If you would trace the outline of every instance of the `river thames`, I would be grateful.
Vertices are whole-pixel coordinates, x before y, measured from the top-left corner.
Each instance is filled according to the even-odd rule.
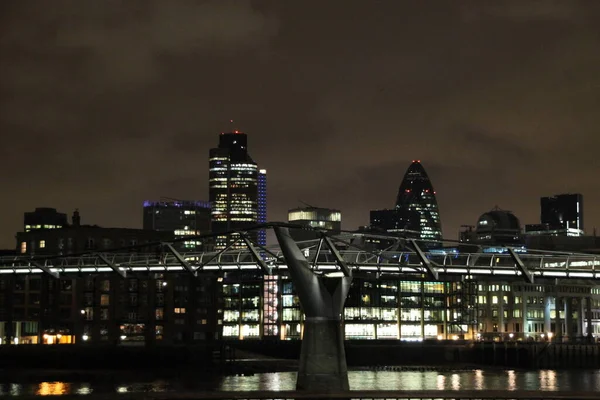
[[[429,371],[423,372],[403,371],[399,372],[389,371],[349,371],[349,377],[351,390],[528,390],[567,391],[571,390],[595,392],[600,391],[600,370],[551,370],[529,371],[501,370],[476,370],[471,371],[443,372]],[[253,376],[230,376],[207,380],[202,374],[189,376],[185,378],[164,380],[158,379],[135,380],[130,378],[119,380],[118,378],[93,382],[44,381],[25,383],[0,383],[0,397],[14,397],[35,395],[102,394],[116,393],[179,392],[188,392],[213,390],[236,391],[267,390],[295,390],[296,372],[279,372],[273,373],[257,374]]]

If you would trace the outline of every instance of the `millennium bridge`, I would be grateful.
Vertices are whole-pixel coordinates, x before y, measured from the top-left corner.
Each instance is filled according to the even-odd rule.
[[[421,249],[418,240],[401,238],[397,236],[356,233],[335,236],[323,231],[317,231],[323,236],[319,239],[302,242],[301,258],[307,261],[309,269],[316,275],[330,277],[359,273],[386,275],[428,276],[431,280],[444,280],[445,275],[492,280],[523,279],[530,283],[542,278],[590,280],[600,279],[600,255],[536,251],[524,254],[517,248],[506,247],[506,253],[484,253],[480,248],[472,252],[463,252]],[[202,252],[181,252],[174,249],[175,242],[146,244],[119,249],[89,252],[75,255],[29,256],[0,256],[0,274],[47,274],[55,278],[72,275],[104,273],[116,273],[125,278],[128,274],[151,273],[189,273],[194,276],[206,272],[212,273],[255,270],[268,275],[289,274],[289,267],[283,246],[267,247],[259,246],[244,235],[246,232],[229,232],[228,235],[239,235],[239,240],[222,251]],[[368,249],[364,243],[365,239],[392,240],[396,242],[392,247],[405,247],[400,249],[378,251]],[[289,224],[265,224],[266,228],[281,229],[301,229]],[[185,241],[208,236],[187,236]],[[297,246],[290,236],[286,245]]]
[[[594,281],[600,278],[600,259],[594,255],[547,252],[522,253],[519,249],[507,247],[504,254],[488,254],[475,246],[473,252],[444,251],[441,243],[435,243],[438,249],[432,250],[430,244],[407,237],[348,232],[340,234],[283,223],[268,223],[242,231],[234,231],[217,234],[228,237],[229,246],[220,251],[188,253],[177,251],[175,242],[217,235],[190,236],[173,242],[144,244],[123,249],[112,249],[74,255],[30,256],[0,257],[0,274],[46,274],[56,279],[92,274],[114,273],[124,278],[145,273],[187,273],[192,278],[207,273],[217,274],[235,271],[255,271],[266,275],[283,274],[289,275],[295,285],[305,318],[297,384],[297,390],[336,392],[349,390],[342,319],[343,309],[353,276],[368,274],[377,277],[395,275],[441,280],[457,278],[495,280],[522,280],[529,283],[548,280],[577,280]],[[252,240],[250,232],[260,229],[273,229],[279,246],[271,247],[260,246]],[[313,230],[316,240],[300,243],[294,242],[289,229]],[[391,244],[385,251],[373,250],[368,243],[374,240]]]

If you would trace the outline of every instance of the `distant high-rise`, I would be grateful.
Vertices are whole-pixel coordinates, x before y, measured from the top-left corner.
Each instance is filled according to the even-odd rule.
[[[411,212],[418,212],[420,216],[419,225],[420,239],[427,241],[429,245],[433,245],[442,239],[442,231],[439,211],[433,187],[425,170],[419,161],[412,162],[407,171],[400,186],[396,203],[396,209],[400,211]]]
[[[260,169],[258,172],[258,223],[262,224],[267,222],[267,173],[266,169]],[[266,246],[266,229],[262,229],[258,231],[258,245]]]
[[[257,224],[258,218],[258,170],[257,165],[250,156],[247,149],[247,135],[237,130],[230,133],[220,133],[218,147],[210,150],[209,157],[209,195],[211,206],[211,229],[215,233],[246,229]],[[215,245],[217,249],[222,249],[231,244],[231,237],[225,235],[217,237]],[[256,240],[258,236],[256,232],[249,232],[251,239]]]
[[[420,213],[413,211],[394,209],[383,209],[381,210],[374,210],[370,211],[370,229],[374,231],[379,231],[399,234],[411,237],[415,236],[420,236]]]
[[[583,216],[583,196],[580,194],[561,194],[549,197],[542,197],[540,201],[541,211],[541,224],[547,225],[549,231],[553,231],[559,234],[569,236],[578,236],[583,235],[584,231]]]
[[[288,211],[288,222],[294,224],[312,228],[327,230],[331,234],[339,234],[341,230],[341,214],[340,210],[308,206],[306,207],[292,209]],[[297,241],[302,241],[315,239],[320,236],[314,231],[308,230],[300,230],[292,229],[290,233],[293,239]]]
[[[170,231],[174,233],[176,239],[207,233],[210,231],[210,203],[206,201],[192,201],[170,200],[168,201],[145,201],[143,204],[143,229],[147,230]],[[206,244],[197,239],[190,240],[178,243],[178,248],[186,250],[203,250],[202,246]]]
[[[501,246],[510,245],[518,245],[522,244],[521,226],[517,217],[511,212],[495,207],[495,208],[481,215],[477,223],[476,234],[474,242],[480,244]]]

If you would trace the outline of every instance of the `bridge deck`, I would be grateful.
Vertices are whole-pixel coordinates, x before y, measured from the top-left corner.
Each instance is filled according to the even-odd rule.
[[[190,271],[177,257],[169,253],[113,253],[107,252],[76,256],[30,257],[24,256],[0,257],[0,274],[33,274],[50,273],[55,274],[129,272],[137,273],[144,272],[165,273]],[[471,253],[443,254],[429,252],[425,254],[439,275],[459,275],[507,277],[525,277],[519,268],[510,254]],[[518,254],[519,259],[533,277],[579,279],[600,279],[600,257],[592,255]],[[346,251],[339,252],[350,269],[359,272],[372,272],[386,274],[428,274],[427,269],[423,266],[418,254],[414,252],[382,252],[377,255],[364,251]],[[180,254],[194,272],[245,270],[262,270],[261,266],[249,250],[223,252],[222,254],[207,252],[184,253]],[[341,272],[333,253],[321,250],[318,254],[314,251],[305,252],[316,273],[330,273]],[[276,250],[271,254],[262,253],[266,265],[276,274],[288,270],[280,251]]]

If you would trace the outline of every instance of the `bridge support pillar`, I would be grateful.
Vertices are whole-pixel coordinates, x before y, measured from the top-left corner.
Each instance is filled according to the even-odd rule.
[[[343,320],[342,316],[344,304],[350,287],[352,276],[331,278],[319,276],[313,273],[307,260],[291,237],[287,228],[281,227],[274,227],[275,233],[306,317],[304,328],[296,389],[306,391],[336,392],[349,390],[349,385],[344,345]]]

